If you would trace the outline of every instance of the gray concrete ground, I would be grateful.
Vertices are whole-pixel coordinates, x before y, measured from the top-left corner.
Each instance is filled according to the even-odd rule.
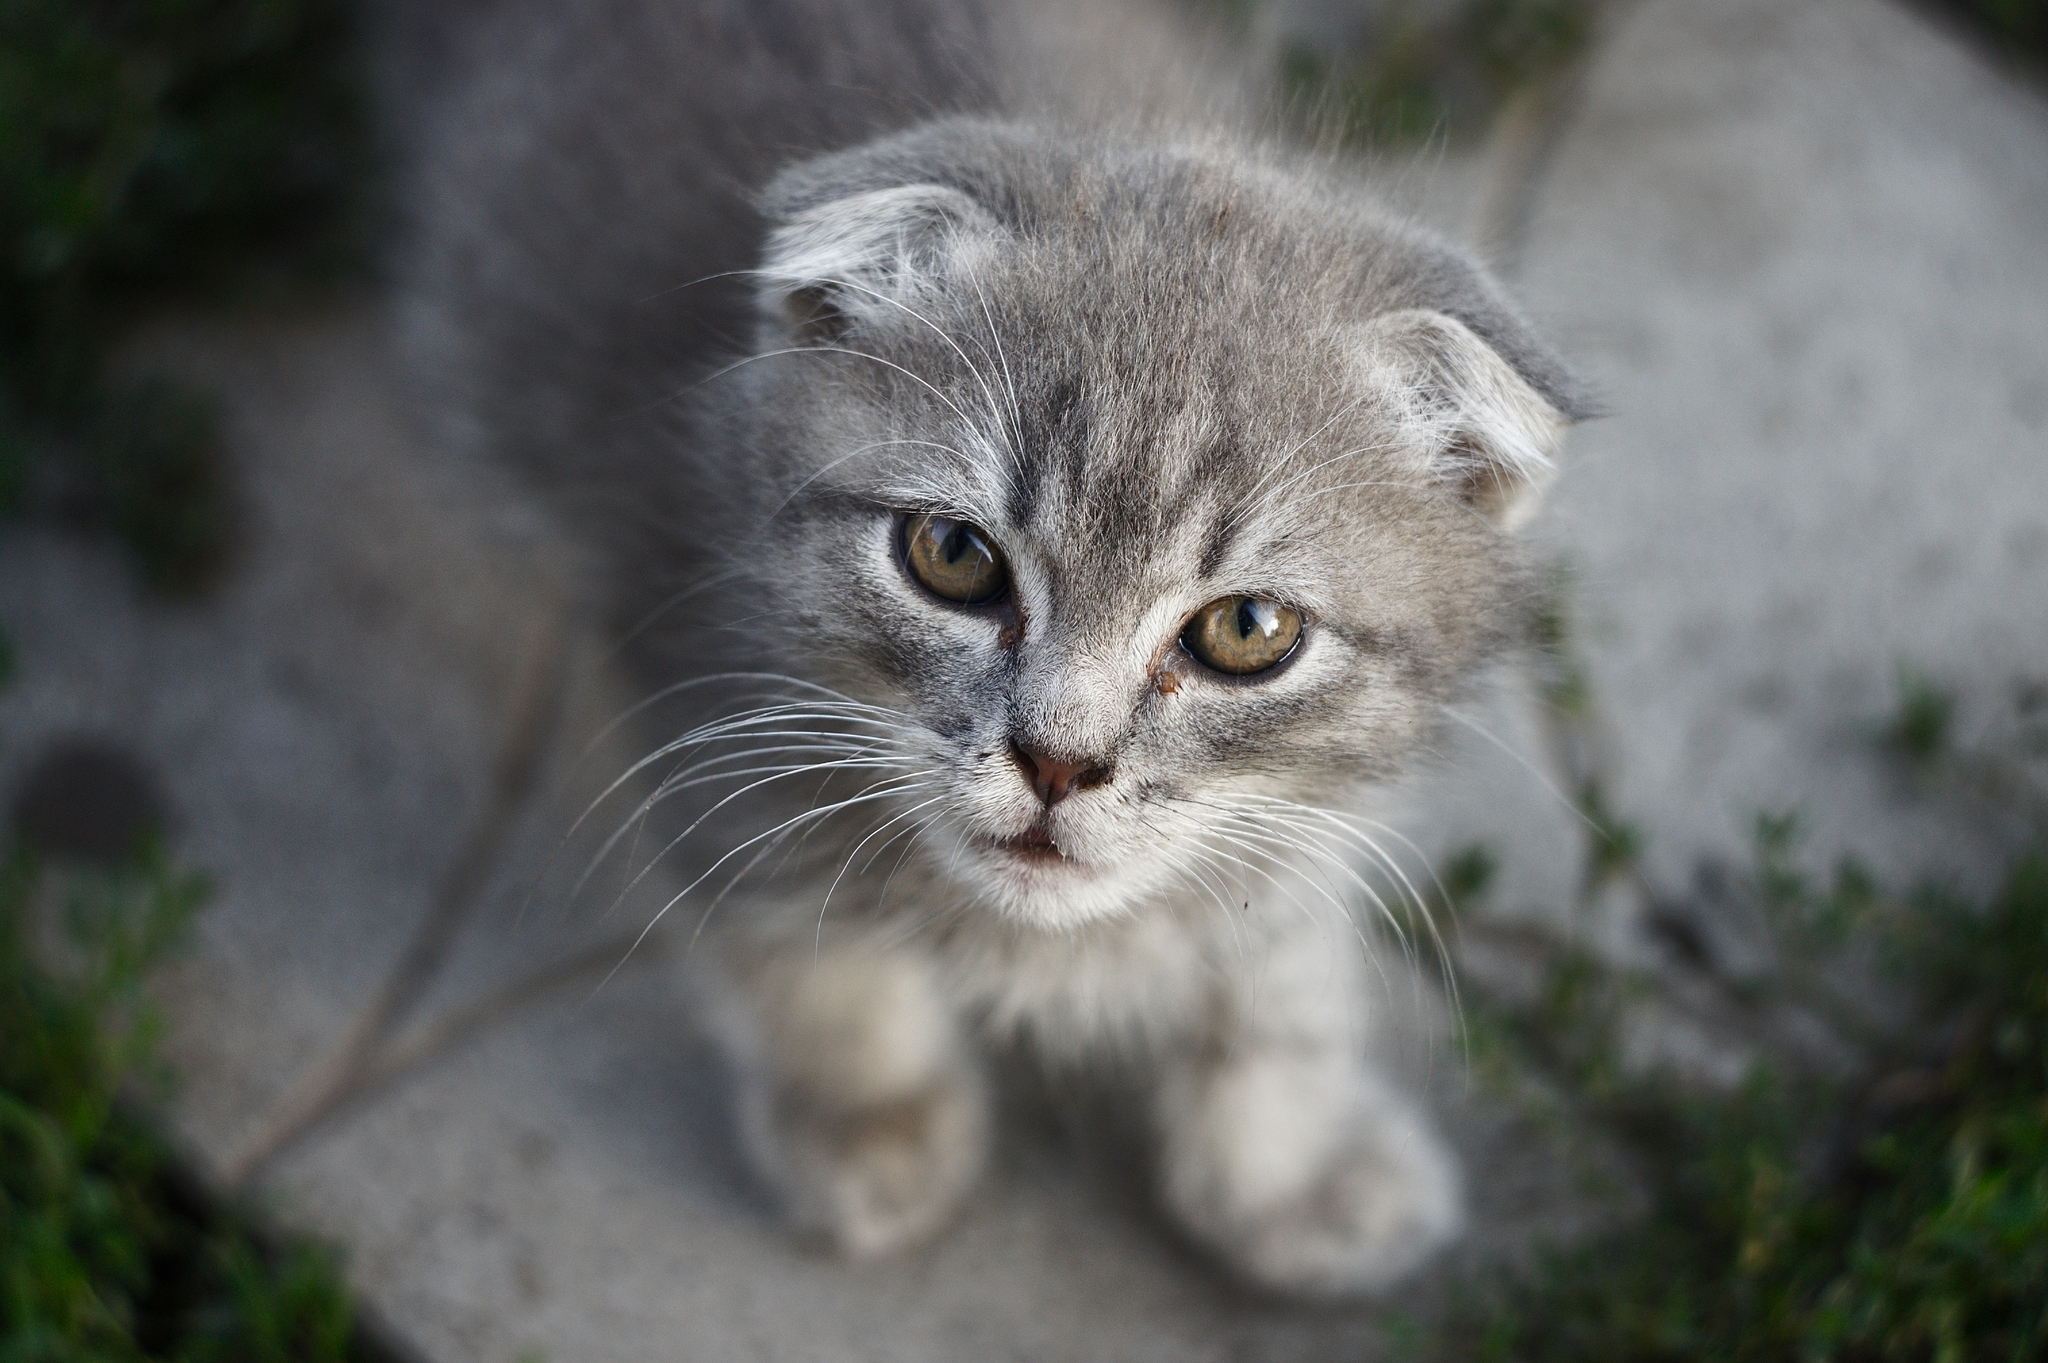
[[[2020,694],[2048,676],[2048,106],[1915,13],[1877,0],[1634,4],[1621,10],[1542,169],[1525,221],[1482,208],[1519,267],[1519,291],[1591,382],[1609,415],[1575,432],[1564,472],[1533,535],[1570,573],[1571,648],[1586,668],[1595,712],[1577,761],[1556,765],[1555,734],[1507,679],[1487,722],[1567,788],[1576,765],[1599,775],[1611,809],[1643,832],[1646,877],[1658,895],[1687,894],[1703,862],[1746,863],[1755,814],[1798,810],[1817,866],[1852,852],[1895,880],[1931,873],[1979,883],[1996,866],[1997,826],[1942,818],[1907,799],[1872,754],[1869,733],[1894,711],[1901,666],[1958,693],[1963,737],[1995,736]],[[1438,792],[1450,838],[1481,837],[1504,852],[1501,909],[1537,912],[1572,902],[1582,874],[1567,816],[1516,759],[1470,734],[1453,751]],[[1629,955],[1629,924],[1590,922],[1596,938]]]
[[[320,317],[168,328],[142,355],[226,393],[254,529],[240,571],[217,599],[176,609],[146,603],[101,550],[37,532],[0,538],[0,616],[23,666],[0,702],[0,791],[55,737],[99,734],[149,758],[170,794],[180,855],[218,880],[195,946],[166,976],[179,1131],[209,1175],[250,1185],[288,1221],[343,1241],[364,1299],[428,1359],[1321,1359],[1369,1354],[1383,1308],[1308,1309],[1246,1299],[1158,1232],[1116,1151],[1085,1121],[1022,1095],[996,1175],[945,1240],[906,1261],[854,1268],[804,1256],[782,1237],[738,1166],[722,1114],[721,1077],[687,1019],[668,942],[654,942],[608,979],[639,921],[598,894],[571,905],[550,850],[619,753],[575,754],[629,698],[565,603],[569,556],[529,505],[492,473],[440,457],[406,424],[373,306]],[[1736,857],[1752,810],[1799,806],[1821,854],[1854,847],[1890,871],[1982,872],[1988,834],[1931,823],[1887,787],[1856,724],[1886,710],[1894,666],[1906,660],[1963,692],[1965,724],[1989,726],[2014,685],[2048,672],[2048,118],[2039,99],[1886,0],[1646,0],[1622,10],[1559,121],[1532,120],[1476,161],[1398,174],[1431,212],[1490,238],[1614,415],[1583,430],[1538,535],[1574,568],[1574,645],[1592,681],[1594,728],[1563,743],[1515,672],[1460,713],[1500,743],[1462,727],[1408,817],[1438,850],[1483,839],[1504,863],[1490,909],[1640,952],[1639,902],[1576,915],[1584,836],[1549,790],[1596,770],[1617,809],[1645,830],[1649,888],[1677,895],[1704,859]],[[1467,1263],[1577,1224],[1579,1166],[1418,1038],[1408,1055],[1469,1158],[1481,1229]]]

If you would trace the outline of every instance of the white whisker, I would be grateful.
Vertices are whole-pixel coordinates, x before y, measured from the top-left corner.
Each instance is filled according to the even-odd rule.
[[[807,822],[824,818],[851,808],[902,794],[902,788],[877,789],[890,783],[879,782],[852,796],[827,806],[810,808],[764,832],[749,838],[730,849],[666,901],[629,945],[613,975],[672,909],[721,867],[747,849],[777,834]],[[890,779],[894,782],[910,781],[922,772]],[[664,854],[678,844],[685,833],[670,843]],[[698,933],[704,924],[700,921]]]
[[[939,802],[947,797],[943,795],[933,797],[901,811],[856,842],[847,855],[826,891],[820,906],[813,952],[821,949],[823,928],[830,901],[861,848],[893,824],[914,816],[916,812]]]

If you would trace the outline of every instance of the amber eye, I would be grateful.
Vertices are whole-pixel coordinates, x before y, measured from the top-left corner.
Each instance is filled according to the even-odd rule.
[[[909,516],[904,527],[904,556],[911,573],[929,590],[947,600],[969,605],[989,602],[1003,593],[1008,582],[1006,565],[979,529],[965,522],[937,515],[921,514]]]
[[[1182,643],[1198,660],[1221,672],[1234,675],[1254,674],[1273,667],[1291,653],[1300,639],[1303,625],[1298,611],[1273,601],[1247,596],[1232,596],[1211,602],[1192,617],[1181,635]]]

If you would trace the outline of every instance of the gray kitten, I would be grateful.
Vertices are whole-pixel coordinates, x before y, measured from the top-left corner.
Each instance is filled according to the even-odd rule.
[[[1384,214],[1332,167],[1231,136],[1199,106],[1231,83],[1156,16],[952,0],[620,0],[599,6],[502,8],[457,46],[462,67],[419,166],[410,330],[456,433],[526,465],[587,528],[650,672],[684,714],[646,764],[660,790],[629,822],[676,810],[665,855],[690,884],[669,909],[694,921],[715,1027],[734,1063],[747,1152],[797,1224],[853,1255],[886,1252],[934,1232],[972,1184],[989,1137],[979,1047],[1020,1036],[1053,1060],[1116,1056],[1144,1075],[1160,1199],[1188,1233],[1249,1278],[1287,1291],[1340,1292],[1383,1286],[1453,1237],[1462,1215],[1455,1167],[1416,1109],[1368,1063],[1374,1009],[1352,907],[1377,901],[1381,834],[1359,803],[1426,740],[1441,702],[1513,633],[1525,579],[1510,535],[1579,407],[1573,384],[1469,258]]]

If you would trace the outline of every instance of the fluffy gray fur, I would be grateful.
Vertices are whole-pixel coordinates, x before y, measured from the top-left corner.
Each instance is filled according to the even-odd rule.
[[[1388,858],[1360,800],[1425,742],[1442,702],[1514,632],[1525,579],[1511,535],[1580,404],[1571,381],[1469,257],[1385,214],[1331,165],[1232,136],[1188,110],[1187,92],[1228,86],[1155,16],[955,0],[619,0],[561,11],[512,5],[473,32],[419,168],[409,334],[453,432],[524,464],[580,521],[605,562],[611,607],[683,714],[648,761],[661,809],[681,812],[667,856],[692,886],[669,909],[702,928],[703,996],[734,1063],[747,1150],[796,1223],[859,1255],[931,1234],[974,1180],[988,1135],[978,1047],[1019,1032],[1059,1059],[1116,1052],[1148,1075],[1160,1199],[1191,1235],[1256,1282],[1335,1293],[1385,1285],[1451,1238],[1461,1221],[1455,1168],[1416,1110],[1371,1067],[1372,996],[1352,915],[1400,886],[1360,870]],[[1203,667],[1176,640],[1204,603],[1241,593],[1288,604],[1307,622],[1299,647],[1270,673],[1232,678]],[[1010,592],[986,607],[942,602],[906,572],[899,540],[906,513],[939,513],[979,526],[1009,563]],[[1087,769],[1090,779],[1048,803],[1020,749]]]

